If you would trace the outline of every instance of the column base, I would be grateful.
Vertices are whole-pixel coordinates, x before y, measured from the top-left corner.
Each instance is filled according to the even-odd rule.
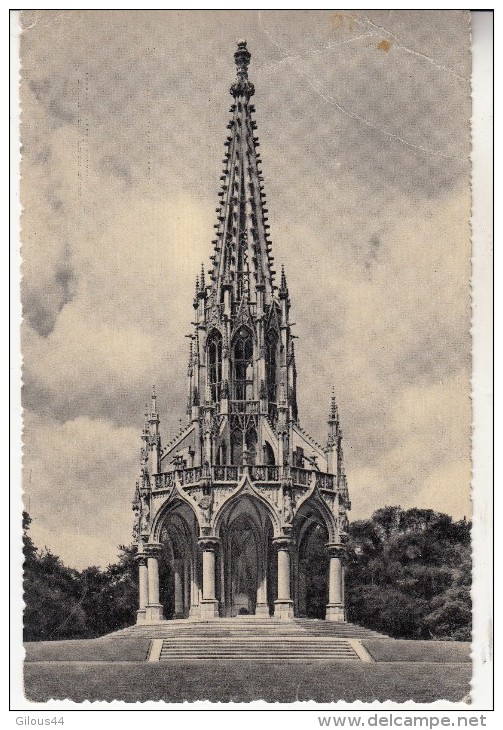
[[[279,619],[290,620],[294,618],[293,600],[276,600],[274,603],[274,617]]]
[[[343,605],[332,604],[328,604],[326,608],[326,613],[325,620],[333,622],[345,622],[345,613]]]
[[[163,621],[163,606],[160,604],[152,604],[146,606],[145,623],[154,623],[158,622]]]
[[[200,613],[199,614],[201,619],[210,619],[219,617],[219,604],[218,600],[214,599],[203,599],[200,604],[199,609]]]
[[[200,606],[198,605],[192,605],[190,608],[188,618],[190,620],[198,620],[200,617]]]
[[[141,609],[136,612],[136,624],[144,624],[146,621],[146,609]]]
[[[264,603],[257,603],[255,609],[255,615],[258,616],[265,616],[269,617],[270,613],[269,612],[269,608],[268,604]]]

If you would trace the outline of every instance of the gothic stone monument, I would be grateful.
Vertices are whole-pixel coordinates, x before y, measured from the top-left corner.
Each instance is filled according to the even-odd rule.
[[[248,77],[250,54],[242,40],[234,56],[238,74],[230,90],[233,100],[229,124],[209,284],[203,270],[197,281],[194,300],[195,328],[191,337],[188,373],[187,426],[166,446],[162,447],[155,393],[142,432],[141,471],[133,503],[139,572],[139,598],[138,623],[153,623],[168,618],[204,619],[242,615],[325,618],[331,621],[344,621],[343,547],[350,505],[343,463],[342,436],[335,398],[332,394],[327,445],[323,448],[301,428],[297,412],[295,355],[290,319],[290,300],[285,272],[281,272],[279,287],[275,285],[265,203],[253,103],[254,87]]]

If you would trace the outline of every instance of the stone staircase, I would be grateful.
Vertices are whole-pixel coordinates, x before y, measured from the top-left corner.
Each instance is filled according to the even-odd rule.
[[[287,622],[272,618],[246,617],[237,617],[232,619],[198,620],[173,620],[150,625],[137,625],[120,630],[108,636],[115,638],[140,637],[151,639],[149,661],[191,660],[249,660],[272,661],[311,661],[324,660],[373,661],[362,645],[361,639],[388,638],[378,633],[353,624],[329,622],[311,619],[295,619]]]

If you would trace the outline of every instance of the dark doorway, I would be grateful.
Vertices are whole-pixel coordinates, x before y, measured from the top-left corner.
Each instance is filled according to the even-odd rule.
[[[232,616],[254,614],[256,606],[258,581],[258,546],[256,533],[249,520],[245,517],[240,517],[234,521],[230,527],[228,537],[228,559],[230,563],[230,603]]]
[[[313,521],[307,528],[302,538],[299,550],[298,577],[298,594],[299,614],[311,618],[324,619],[328,600],[328,575],[329,561],[326,550],[326,545],[328,536],[325,527],[319,523]]]
[[[162,606],[165,619],[184,618],[189,617],[192,599],[192,588],[194,564],[192,556],[192,550],[190,529],[184,519],[178,514],[172,514],[162,531],[160,540],[162,548],[159,558],[159,596]]]

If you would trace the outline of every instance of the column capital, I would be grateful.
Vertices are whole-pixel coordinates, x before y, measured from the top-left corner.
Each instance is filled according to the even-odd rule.
[[[205,536],[198,538],[198,545],[200,549],[204,552],[209,551],[215,552],[220,544],[220,538],[213,536]]]
[[[153,557],[157,557],[160,555],[162,548],[162,543],[145,543],[143,547],[142,553],[137,554],[146,558]]]
[[[329,558],[339,558],[341,559],[345,557],[346,551],[344,546],[340,543],[328,543],[325,545]]]
[[[274,547],[278,550],[290,551],[294,541],[292,537],[286,536],[280,536],[272,539],[272,543]]]
[[[147,555],[143,552],[138,552],[134,557],[135,561],[140,565],[144,566],[146,563]]]

